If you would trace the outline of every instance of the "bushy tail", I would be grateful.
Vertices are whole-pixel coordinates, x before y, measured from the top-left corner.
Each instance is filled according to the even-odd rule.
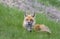
[[[46,26],[44,25],[41,30],[42,31],[46,32],[50,34],[51,34],[51,30]]]

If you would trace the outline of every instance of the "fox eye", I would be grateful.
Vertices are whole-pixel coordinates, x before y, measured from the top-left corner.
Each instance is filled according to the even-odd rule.
[[[30,21],[33,21],[31,18]]]
[[[28,19],[25,20],[28,21]]]

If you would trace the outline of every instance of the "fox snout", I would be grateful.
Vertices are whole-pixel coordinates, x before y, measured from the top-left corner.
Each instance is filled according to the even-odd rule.
[[[30,22],[28,22],[28,25],[32,26],[32,23]]]

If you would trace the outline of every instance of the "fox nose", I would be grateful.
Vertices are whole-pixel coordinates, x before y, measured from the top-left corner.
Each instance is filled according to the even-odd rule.
[[[30,22],[27,23],[30,24]]]
[[[31,25],[30,21],[29,23],[28,21],[28,25]]]

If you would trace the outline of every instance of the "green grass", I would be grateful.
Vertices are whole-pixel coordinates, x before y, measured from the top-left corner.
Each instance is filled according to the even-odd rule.
[[[60,7],[60,0],[39,0],[37,1],[41,2],[46,5],[50,5],[58,7]]]
[[[43,14],[36,14],[36,23],[40,24],[38,23],[43,24],[47,25],[50,29],[51,29],[52,33],[49,38],[48,34],[47,36],[47,33],[38,32],[34,32],[33,30],[33,32],[29,32],[27,31],[22,27],[24,15],[23,11],[19,10],[15,8],[12,8],[6,7],[0,4],[0,39],[60,39],[60,22],[59,24],[52,21],[47,20],[46,16]]]

